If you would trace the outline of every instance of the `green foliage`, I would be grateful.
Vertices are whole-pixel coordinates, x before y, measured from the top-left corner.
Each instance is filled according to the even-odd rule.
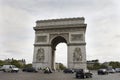
[[[4,61],[0,60],[0,66],[1,66],[5,64]]]
[[[99,60],[97,58],[96,60],[92,60],[92,62],[99,63]]]
[[[108,64],[114,68],[120,68],[120,62],[114,62],[112,61]]]
[[[87,66],[87,69],[89,70],[93,70],[95,69],[91,66]]]
[[[32,67],[32,64],[27,64],[23,67],[27,68]]]
[[[101,63],[100,68],[106,69],[108,67],[106,65],[102,64]]]
[[[67,68],[61,63],[59,63],[59,66],[60,70],[63,70]]]
[[[112,68],[120,68],[120,62],[116,62],[112,61],[107,63],[109,63],[109,65],[105,65],[104,63],[102,64],[98,63],[94,63],[92,66],[88,66],[86,67],[90,70],[96,70],[102,68],[109,68],[107,67],[112,66]]]
[[[94,60],[87,61],[87,65],[88,63],[87,68],[90,70],[95,70],[100,68],[100,64],[98,59]]]
[[[93,66],[95,70],[99,69],[100,67],[100,63],[95,63]]]
[[[11,65],[15,65],[16,67],[21,68],[23,66],[21,65],[20,64],[17,60],[13,60],[9,63],[11,63]]]
[[[3,60],[5,61],[0,60],[0,66],[5,65],[14,65],[19,68],[23,68],[25,66],[21,64],[20,64],[18,60],[11,59],[13,60],[8,61],[10,60],[7,61]]]

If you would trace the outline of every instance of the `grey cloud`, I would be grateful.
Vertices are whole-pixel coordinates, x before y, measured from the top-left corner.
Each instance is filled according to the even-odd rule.
[[[120,34],[118,34],[113,37],[114,38],[119,38],[120,40]]]
[[[23,0],[25,1],[19,0],[16,1],[12,0],[3,0],[3,4],[6,5],[10,5],[10,6],[25,10],[31,13],[37,14],[41,14],[39,13],[43,14],[44,12],[48,12],[49,10],[49,13],[64,12],[64,14],[66,10],[68,13],[72,11],[71,10],[77,11],[76,12],[76,13],[80,11],[87,11],[85,12],[89,11],[91,13],[97,11],[101,11],[102,9],[102,11],[107,7],[108,9],[108,6],[110,10],[112,5],[113,8],[114,4],[113,0],[99,0],[101,1],[97,0],[58,0],[60,1],[56,0],[35,0],[37,1],[31,0]]]
[[[16,55],[17,54],[18,55],[19,54],[18,51],[13,50],[9,49],[11,50],[6,50],[5,53],[9,53],[11,55]]]

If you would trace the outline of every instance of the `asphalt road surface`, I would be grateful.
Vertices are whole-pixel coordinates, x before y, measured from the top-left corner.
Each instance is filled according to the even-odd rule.
[[[42,72],[35,73],[25,72],[19,71],[21,72],[16,73],[12,73],[4,72],[0,71],[0,80],[120,80],[120,73],[117,73],[105,75],[97,75],[97,73],[95,71],[91,73],[93,73],[93,78],[83,79],[77,79],[75,78],[75,74],[66,74],[62,72],[55,72],[51,74],[45,74]]]

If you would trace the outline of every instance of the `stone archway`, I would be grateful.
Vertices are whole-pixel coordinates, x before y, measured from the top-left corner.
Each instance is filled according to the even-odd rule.
[[[52,69],[54,69],[54,54],[55,48],[58,43],[63,42],[67,44],[68,48],[68,57],[67,55],[68,61],[68,68],[79,68],[86,69],[86,45],[85,38],[86,26],[87,26],[84,22],[84,18],[82,17],[78,18],[73,18],[57,19],[45,20],[41,20],[36,22],[36,27],[34,27],[35,33],[35,41],[34,48],[33,63],[33,67],[37,68],[41,68],[50,67]]]
[[[55,69],[55,53],[56,47],[59,43],[63,43],[63,42],[67,44],[67,41],[63,38],[65,37],[59,36],[58,36],[54,38],[51,43],[52,53],[52,54],[51,58],[52,56],[51,61],[52,65],[51,66],[52,69]]]

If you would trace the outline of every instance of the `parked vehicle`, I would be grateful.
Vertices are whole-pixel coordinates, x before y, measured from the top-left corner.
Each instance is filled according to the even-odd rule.
[[[73,69],[74,73],[75,72],[81,71],[81,69]]]
[[[7,72],[19,72],[19,68],[15,67],[17,66],[11,65],[3,65],[2,67],[2,71]]]
[[[115,68],[116,73],[117,72],[120,72],[120,68]]]
[[[80,70],[78,71],[77,71],[75,75],[77,79],[78,78],[82,78],[80,79],[88,78],[92,78],[92,72],[91,74],[89,70],[78,69]]]
[[[2,71],[2,66],[0,66],[0,71]]]
[[[67,73],[74,73],[74,70],[70,69],[64,69],[64,71],[62,72]]]
[[[97,71],[98,75],[103,75],[108,74],[108,71],[105,69],[100,69]]]
[[[113,69],[108,69],[107,72],[110,73],[115,73],[115,70]]]
[[[31,67],[27,68],[22,69],[23,72],[38,72],[35,68]]]

